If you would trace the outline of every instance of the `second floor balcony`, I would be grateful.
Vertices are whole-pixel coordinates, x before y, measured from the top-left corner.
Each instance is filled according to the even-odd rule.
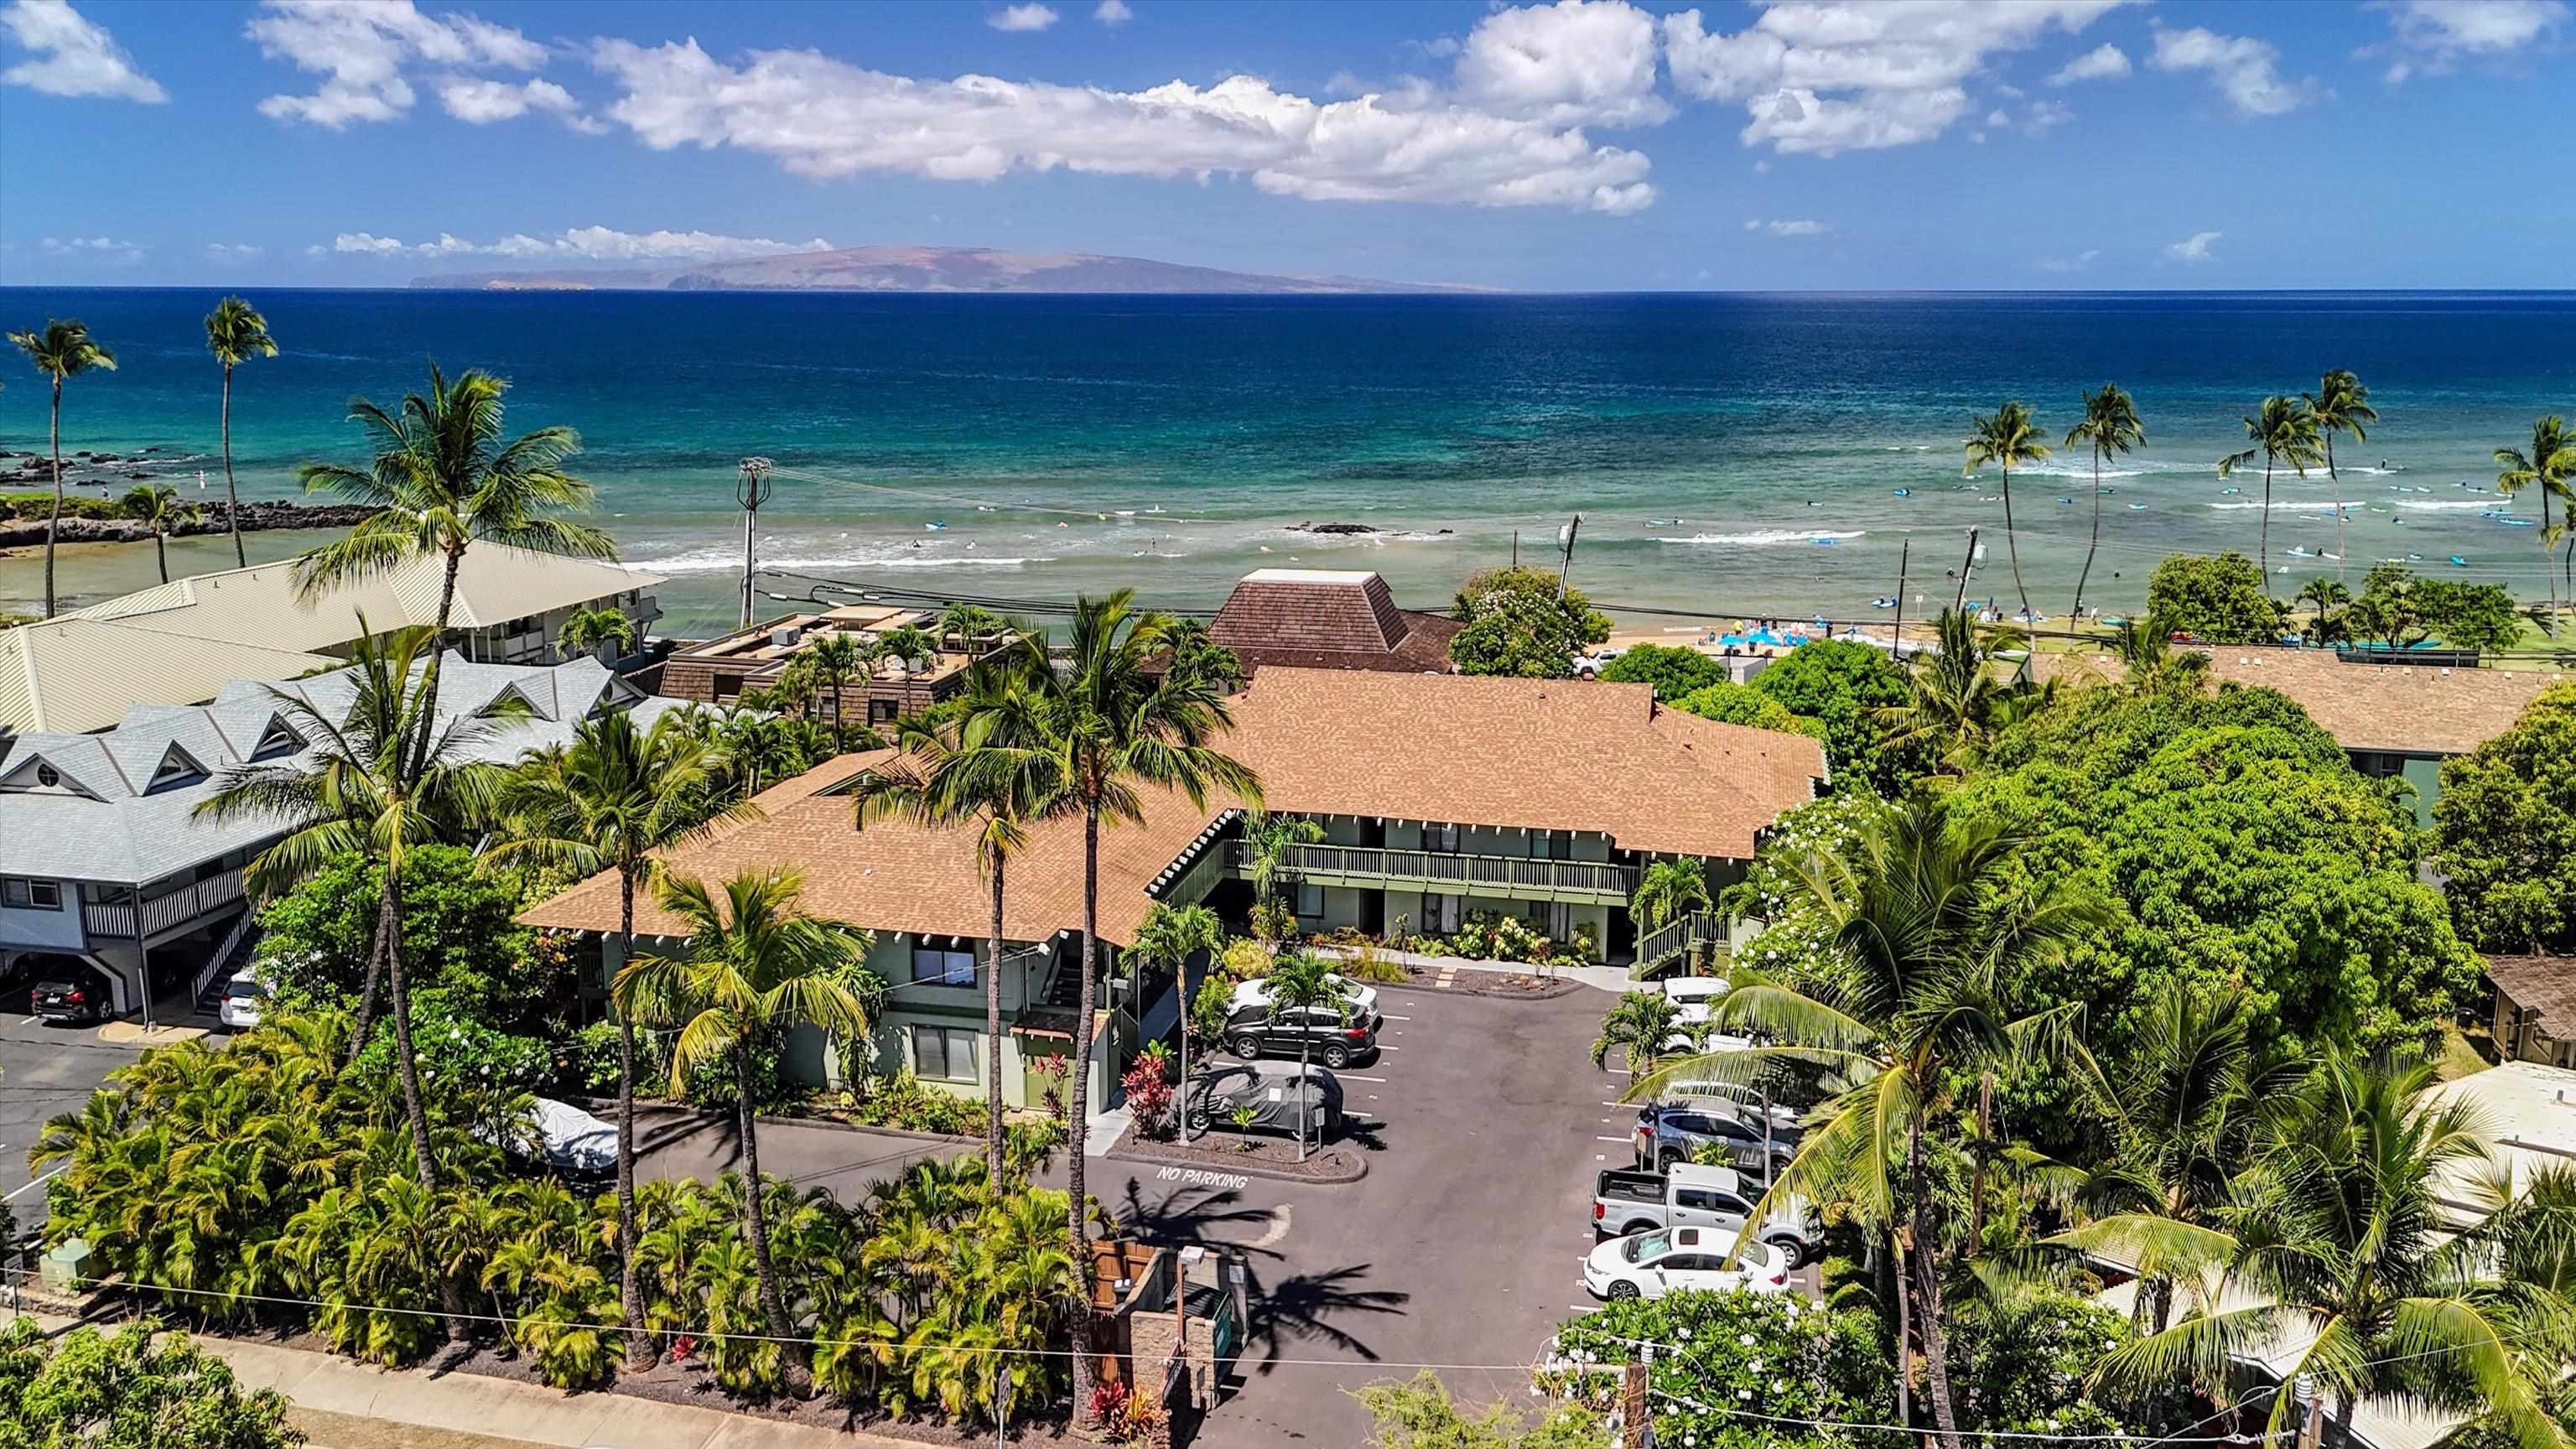
[[[187,883],[155,895],[146,895],[138,904],[131,896],[110,900],[85,900],[82,906],[84,927],[90,937],[152,942],[243,901],[245,893],[241,870],[231,869],[205,879]]]
[[[1520,900],[1573,901],[1625,904],[1637,889],[1638,873],[1636,867],[1593,862],[1345,845],[1317,844],[1290,846],[1283,865],[1304,883],[1486,896]],[[1227,866],[1239,873],[1248,866],[1249,847],[1238,841],[1228,843]]]

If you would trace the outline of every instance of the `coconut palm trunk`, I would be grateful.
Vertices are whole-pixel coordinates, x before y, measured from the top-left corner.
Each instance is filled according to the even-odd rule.
[[[246,552],[242,541],[238,513],[239,505],[230,435],[230,412],[234,367],[228,363],[223,366],[221,398],[221,440],[227,489],[227,520],[235,550],[237,567],[246,567]]]
[[[1907,1257],[1915,1277],[1914,1292],[1928,1390],[1935,1424],[1942,1444],[1955,1449],[1960,1441],[1948,1370],[1943,1295],[1937,1256],[1925,1246],[1934,1240],[1930,1218],[1929,1191],[1923,1154],[1921,1121],[1917,1120],[1908,1129],[1908,1175],[1912,1200],[1909,1210],[1916,1251]]]
[[[46,536],[45,565],[45,617],[49,619],[56,614],[56,555],[59,521],[64,504],[64,492],[59,425],[62,396],[62,377],[56,374],[51,383],[50,446],[53,495]]]
[[[2268,546],[2268,526],[2272,505],[2273,454],[2267,449],[2265,455],[2263,503],[2258,528],[2258,555],[2256,561],[2258,574],[2268,576],[2270,570]]]
[[[434,1196],[438,1189],[436,1163],[419,1079],[418,1060],[405,1007],[407,999],[399,946],[400,889],[398,867],[388,860],[379,911],[378,931],[388,944],[384,963],[394,1004],[394,1052],[397,1077],[401,1086],[418,1179],[424,1191]],[[441,1272],[439,1283],[443,1314],[442,1335],[453,1340],[462,1333],[466,1306],[460,1286],[452,1274]]]
[[[632,1011],[618,1009],[617,1195],[618,1199],[618,1247],[621,1271],[621,1309],[628,1334],[627,1363],[636,1370],[649,1369],[660,1355],[647,1330],[638,1257],[638,1213],[635,1174],[635,1029]],[[636,868],[624,863],[619,871],[621,963],[634,959],[634,902]]]
[[[748,1030],[733,1049],[745,1188],[745,1233],[753,1254],[763,1312],[771,1333],[784,1341],[793,1337],[793,1329],[772,1257],[764,1205],[764,1190],[758,1156],[755,1099],[750,1057],[752,1041]],[[792,1342],[783,1345],[791,1362],[802,1360]]]
[[[2005,513],[2008,550],[2024,622],[2029,622],[2033,616],[2018,561],[2017,534],[2014,521],[2010,488],[2010,474],[2009,461],[2001,466],[2002,498]]]
[[[2094,457],[2094,482],[2090,533],[2085,561],[2080,573],[2070,617],[2073,621],[2069,627],[2080,628],[2083,595],[2098,548],[2101,513],[2101,458],[2098,449]]]
[[[2327,431],[2325,435],[2325,450],[2331,488],[2335,495],[2332,501],[2336,509],[2337,525],[2337,580],[2339,584],[2346,582],[2345,557],[2348,552],[2346,541],[2346,509],[2340,495],[2339,472],[2336,464],[2333,431]],[[2321,607],[2321,635],[2322,639],[2322,611]]]
[[[1004,1110],[1000,1050],[1003,1039],[1001,981],[1004,950],[1005,861],[997,851],[992,864],[992,883],[989,958],[985,984],[986,1036],[987,1154],[988,1182],[999,1192],[1004,1170]]]

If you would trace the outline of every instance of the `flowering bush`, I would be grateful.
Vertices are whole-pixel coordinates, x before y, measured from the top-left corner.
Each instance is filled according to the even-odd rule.
[[[2040,1434],[2118,1434],[2126,1429],[2116,1415],[2084,1396],[2085,1384],[2104,1356],[2128,1341],[2134,1329],[2125,1316],[2077,1294],[2054,1288],[2038,1288],[1993,1302],[1964,1305],[1952,1320],[1952,1377],[1963,1421],[1984,1429]]]
[[[1126,1102],[1139,1135],[1151,1139],[1164,1139],[1173,1135],[1175,1091],[1168,1078],[1169,1059],[1158,1041],[1149,1044],[1121,1078]]]
[[[1822,923],[1798,904],[1793,879],[1798,866],[1812,857],[1837,850],[1855,841],[1866,824],[1891,809],[1885,801],[1861,788],[1822,797],[1786,813],[1765,839],[1744,879],[1720,892],[1720,914],[1763,922],[1761,930],[1735,946],[1732,959],[1776,978],[1800,979],[1825,945]]]
[[[1636,1356],[1638,1344],[1657,1344],[1648,1380],[1657,1443],[1694,1449],[1903,1449],[1905,1436],[1830,1428],[1812,1429],[1736,1416],[1738,1410],[1789,1419],[1885,1424],[1894,1421],[1894,1383],[1880,1320],[1870,1312],[1821,1308],[1793,1294],[1762,1295],[1738,1290],[1724,1293],[1680,1292],[1655,1300],[1621,1300],[1566,1325],[1558,1334],[1554,1359],[1538,1376],[1539,1389],[1606,1413],[1618,1405],[1619,1370]]]

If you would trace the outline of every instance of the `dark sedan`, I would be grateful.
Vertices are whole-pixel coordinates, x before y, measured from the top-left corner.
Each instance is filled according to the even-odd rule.
[[[1312,1140],[1328,1140],[1339,1135],[1344,1117],[1342,1084],[1328,1072],[1310,1067],[1301,1080],[1296,1068],[1268,1069],[1253,1065],[1222,1066],[1191,1079],[1184,1102],[1188,1130],[1195,1135],[1214,1126],[1236,1124],[1240,1113],[1249,1110],[1248,1128],[1294,1135],[1300,1130],[1301,1101],[1305,1134]]]
[[[61,978],[51,978],[38,982],[31,995],[30,1010],[33,1015],[48,1022],[65,1023],[85,1023],[98,1020],[101,1016],[102,992],[97,983]]]

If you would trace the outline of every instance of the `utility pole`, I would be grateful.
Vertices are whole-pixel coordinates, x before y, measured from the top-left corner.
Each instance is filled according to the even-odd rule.
[[[1895,596],[1896,612],[1891,643],[1891,658],[1898,663],[1902,662],[1901,645],[1902,627],[1910,552],[1910,537],[1901,543],[1899,586]]]
[[[1977,555],[1979,528],[1972,526],[1968,531],[1967,555],[1959,572],[1957,592],[1954,601],[1954,611],[1963,610],[1965,590]]]
[[[1579,512],[1572,516],[1571,521],[1560,530],[1559,541],[1562,552],[1560,575],[1560,599],[1567,591],[1571,559],[1582,519]]]
[[[1641,1350],[1642,1358],[1631,1361],[1624,1367],[1621,1396],[1621,1449],[1641,1449],[1647,1442],[1650,1419],[1649,1392],[1649,1371],[1654,1350],[1650,1347]]]
[[[748,628],[754,621],[754,597],[755,535],[757,512],[772,494],[772,460],[763,456],[751,456],[740,460],[737,496],[745,515],[743,574],[741,592],[740,627]]]

